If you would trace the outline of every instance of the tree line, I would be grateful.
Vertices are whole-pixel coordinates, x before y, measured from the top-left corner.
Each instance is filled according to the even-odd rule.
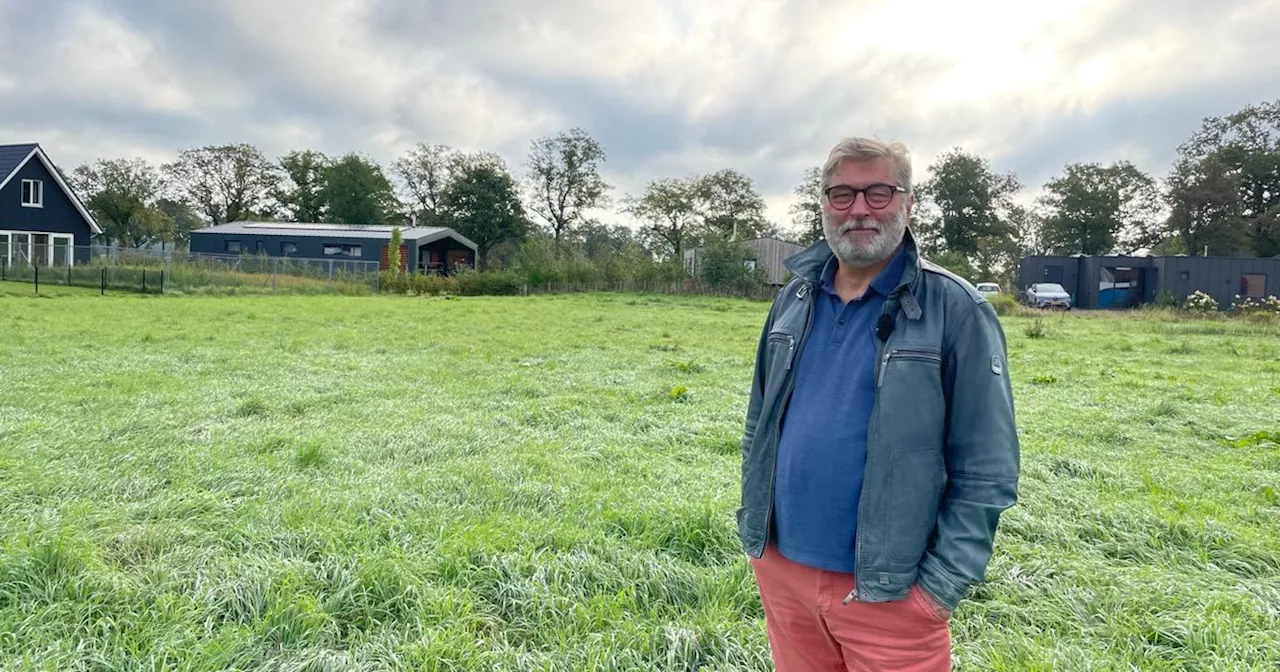
[[[545,238],[558,257],[575,252],[594,258],[634,250],[658,259],[680,259],[682,251],[713,236],[745,238],[782,234],[764,218],[764,200],[749,177],[731,169],[651,182],[642,193],[625,195],[615,204],[610,196],[614,188],[600,175],[607,156],[601,144],[579,127],[532,141],[524,166],[527,174],[519,181],[501,156],[489,151],[463,152],[442,144],[419,143],[385,167],[356,152],[334,157],[312,150],[295,150],[272,161],[253,145],[241,143],[182,150],[172,162],[158,166],[139,158],[100,159],[72,170],[71,181],[102,225],[106,244],[137,247],[160,242],[186,246],[192,230],[211,224],[250,220],[346,223],[368,225],[437,226],[454,228],[477,244],[480,267],[486,267],[495,251],[509,264],[527,238]],[[639,230],[603,223],[589,215],[613,205],[645,224]]]
[[[161,241],[184,247],[193,228],[247,219],[452,227],[478,244],[480,266],[511,264],[540,254],[598,262],[620,255],[679,262],[685,249],[765,236],[784,237],[805,244],[821,238],[820,168],[810,166],[795,189],[790,222],[784,226],[767,219],[764,199],[750,177],[734,169],[652,180],[641,191],[614,198],[615,187],[602,177],[606,149],[582,128],[532,140],[520,177],[493,151],[465,152],[440,144],[419,143],[385,167],[359,153],[331,156],[312,150],[295,150],[273,160],[246,143],[185,149],[172,162],[158,166],[139,158],[100,159],[74,169],[71,181],[102,224],[106,243],[137,247]],[[1029,208],[1015,201],[1023,186],[1015,174],[998,171],[988,159],[957,147],[936,158],[915,190],[918,203],[912,226],[927,254],[966,277],[1011,279],[1020,258],[1035,254],[1104,254],[1148,248],[1157,254],[1280,255],[1280,99],[1249,106],[1224,117],[1209,117],[1178,149],[1178,159],[1164,180],[1157,180],[1128,161],[1070,164],[1043,185],[1042,193]],[[592,214],[611,211],[630,215],[641,225],[635,229],[601,221]]]

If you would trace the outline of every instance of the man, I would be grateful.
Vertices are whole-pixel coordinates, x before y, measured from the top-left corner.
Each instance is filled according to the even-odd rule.
[[[1015,504],[1020,460],[1004,335],[992,306],[970,284],[921,258],[907,226],[913,204],[910,160],[903,145],[849,137],[832,148],[822,174],[824,239],[786,261],[795,278],[776,297],[761,333],[743,441],[742,506],[737,513],[740,538],[752,564],[765,612],[768,636],[777,670],[950,670],[949,616],[972,584],[984,578],[1000,513]]]

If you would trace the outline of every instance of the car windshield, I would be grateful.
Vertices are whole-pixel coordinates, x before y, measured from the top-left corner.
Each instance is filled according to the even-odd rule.
[[[1040,292],[1058,292],[1065,293],[1065,289],[1061,285],[1053,283],[1038,284],[1035,291]]]
[[[993,291],[998,289],[998,286],[993,283],[981,283],[977,285],[977,289],[982,290],[986,290]]]

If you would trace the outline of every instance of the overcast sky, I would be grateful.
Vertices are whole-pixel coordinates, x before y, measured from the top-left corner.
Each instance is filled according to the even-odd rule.
[[[580,125],[605,145],[608,176],[620,194],[639,191],[649,179],[734,167],[751,176],[770,204],[769,216],[784,224],[791,191],[806,166],[818,164],[838,137],[863,133],[907,142],[919,177],[938,154],[955,145],[978,152],[1034,189],[1070,162],[1128,159],[1160,178],[1167,172],[1177,146],[1207,117],[1280,97],[1280,0],[1023,0],[870,2],[858,0],[625,0],[0,0],[0,143],[38,141],[66,169],[99,157],[140,156],[160,163],[185,147],[249,141],[274,158],[294,148],[363,153],[386,164],[418,141],[498,151],[519,174],[531,138]]]

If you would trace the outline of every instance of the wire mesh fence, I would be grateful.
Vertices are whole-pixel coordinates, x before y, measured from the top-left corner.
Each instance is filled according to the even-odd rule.
[[[596,292],[609,292],[682,295],[695,295],[762,300],[770,300],[776,297],[780,287],[762,283],[739,283],[717,284],[695,279],[677,280],[643,280],[580,282],[550,282],[534,284],[524,283],[520,292],[527,295]]]
[[[31,283],[36,294],[41,285],[78,286],[106,291],[126,291],[142,293],[221,294],[265,294],[280,293],[303,294],[367,294],[379,290],[379,263],[375,261],[273,257],[262,255],[227,255],[96,246],[67,246],[56,255],[31,254],[32,250],[0,250],[0,280]]]

